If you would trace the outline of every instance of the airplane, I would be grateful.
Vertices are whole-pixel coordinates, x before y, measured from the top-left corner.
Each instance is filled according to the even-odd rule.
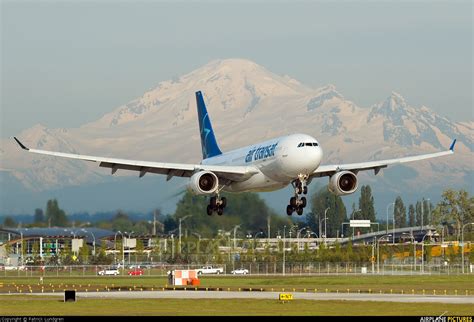
[[[323,158],[323,149],[315,138],[306,134],[291,134],[223,153],[218,145],[201,91],[195,93],[196,99],[203,161],[198,164],[170,163],[120,159],[66,153],[33,149],[28,148],[14,136],[15,140],[23,150],[34,153],[94,162],[98,162],[100,167],[110,168],[112,176],[118,170],[137,171],[140,178],[149,173],[166,175],[166,182],[173,177],[188,177],[187,188],[194,194],[211,196],[207,210],[209,217],[214,213],[222,215],[227,204],[226,197],[220,197],[220,192],[272,191],[281,189],[291,184],[294,189],[294,194],[290,199],[286,209],[287,215],[291,216],[295,212],[301,216],[307,204],[306,195],[308,191],[308,185],[314,178],[329,177],[328,190],[339,196],[355,193],[358,187],[357,175],[359,171],[374,170],[375,176],[382,169],[391,165],[434,158],[454,154],[455,138],[451,144],[449,150],[427,154],[384,160],[355,163],[326,165],[321,163]]]

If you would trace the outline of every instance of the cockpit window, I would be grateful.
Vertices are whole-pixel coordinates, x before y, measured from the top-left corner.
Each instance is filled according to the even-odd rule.
[[[318,143],[314,142],[307,142],[305,143],[301,142],[303,143],[299,143],[297,147],[312,146],[318,146]]]

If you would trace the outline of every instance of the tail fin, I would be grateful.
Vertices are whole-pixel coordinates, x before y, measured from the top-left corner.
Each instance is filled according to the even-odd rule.
[[[197,91],[196,94],[196,98],[198,114],[202,149],[203,159],[209,158],[218,155],[222,154],[222,153],[217,143],[208,113],[205,105],[201,91]]]

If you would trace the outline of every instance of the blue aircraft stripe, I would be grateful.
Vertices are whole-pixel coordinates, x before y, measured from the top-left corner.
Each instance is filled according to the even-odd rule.
[[[200,131],[203,159],[209,158],[218,155],[222,154],[222,153],[217,143],[208,113],[203,98],[202,94],[199,90],[196,94],[196,98]]]

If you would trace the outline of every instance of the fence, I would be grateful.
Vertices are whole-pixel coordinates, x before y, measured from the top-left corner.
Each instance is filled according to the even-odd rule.
[[[255,262],[257,263],[237,264],[216,264],[211,266],[218,267],[224,267],[224,275],[231,275],[233,270],[239,268],[246,268],[251,276],[281,275],[296,276],[341,275],[365,275],[369,276],[388,275],[455,275],[462,274],[462,266],[459,264],[409,264],[389,264],[385,263],[377,265],[377,263],[360,264],[348,263],[289,263],[275,262],[271,263],[265,262]],[[110,266],[92,265],[71,265],[69,266],[21,266],[15,269],[7,269],[3,268],[0,272],[0,277],[92,277],[96,276],[101,277],[98,272],[110,268]],[[211,264],[194,264],[190,265],[184,264],[156,264],[152,265],[140,265],[144,276],[162,277],[167,276],[168,272],[175,269],[196,269]],[[126,275],[135,268],[119,269],[119,275]],[[473,274],[474,266],[472,264],[465,268],[465,274]]]

